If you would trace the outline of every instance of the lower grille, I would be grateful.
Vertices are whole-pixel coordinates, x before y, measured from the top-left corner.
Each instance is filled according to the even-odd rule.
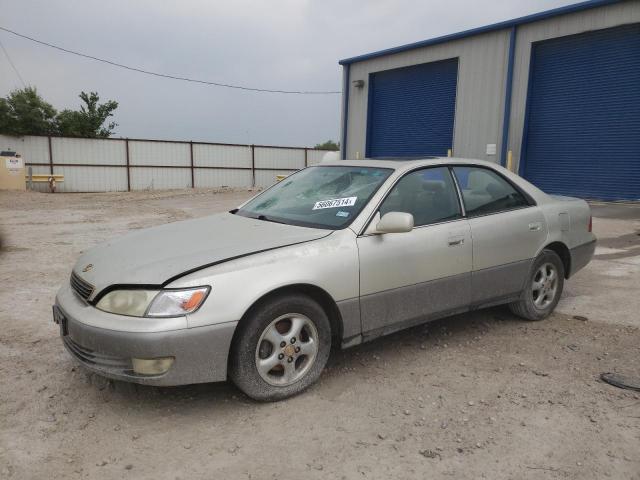
[[[132,369],[130,358],[112,356],[94,351],[75,343],[68,335],[62,338],[66,347],[72,354],[82,362],[112,371],[117,371],[129,373]]]
[[[93,292],[94,288],[92,285],[80,278],[75,272],[71,272],[70,283],[73,290],[84,300],[88,300]]]

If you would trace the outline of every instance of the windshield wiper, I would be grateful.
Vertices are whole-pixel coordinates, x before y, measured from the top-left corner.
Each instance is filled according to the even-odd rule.
[[[268,217],[262,214],[261,214],[254,218],[265,221],[276,223],[283,224],[286,222],[279,221]]]

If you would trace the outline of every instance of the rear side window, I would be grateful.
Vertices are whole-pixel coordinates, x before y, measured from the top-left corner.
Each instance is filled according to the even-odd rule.
[[[380,214],[383,215],[391,211],[411,213],[414,218],[414,226],[421,226],[460,218],[461,214],[455,187],[447,167],[440,168],[428,168],[408,173],[395,185],[380,207]]]
[[[498,174],[489,169],[476,167],[454,167],[453,169],[460,188],[462,192],[466,213],[470,217],[490,214],[529,206],[528,202],[518,190]]]

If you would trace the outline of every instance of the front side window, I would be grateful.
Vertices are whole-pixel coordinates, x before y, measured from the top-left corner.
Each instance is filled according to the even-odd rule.
[[[384,168],[347,166],[316,166],[304,169],[286,178],[249,202],[236,212],[239,215],[269,221],[316,228],[337,229],[344,228],[353,221],[393,170]]]
[[[456,190],[447,166],[438,168],[428,168],[412,172],[404,176],[393,188],[380,207],[381,216],[389,212],[404,212],[412,214],[414,218],[414,225],[419,226],[457,219],[461,217],[461,213]]]
[[[518,191],[506,180],[498,174],[487,168],[473,167],[454,167],[453,170],[462,193],[467,216],[471,217],[489,214],[529,206],[529,204],[523,195]]]

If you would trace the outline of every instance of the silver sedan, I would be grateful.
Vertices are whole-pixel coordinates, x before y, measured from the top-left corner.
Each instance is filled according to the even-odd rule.
[[[297,394],[317,380],[327,361],[332,346],[346,348],[404,328],[454,314],[498,304],[508,304],[514,313],[527,320],[546,319],[559,301],[564,281],[589,262],[595,249],[589,206],[581,199],[548,195],[495,163],[472,160],[441,158],[412,161],[340,161],[306,168],[290,176],[230,212],[137,231],[92,248],[81,257],[55,299],[54,314],[64,344],[70,354],[89,369],[110,378],[152,385],[177,385],[231,379],[246,395],[258,400],[277,400]]]

